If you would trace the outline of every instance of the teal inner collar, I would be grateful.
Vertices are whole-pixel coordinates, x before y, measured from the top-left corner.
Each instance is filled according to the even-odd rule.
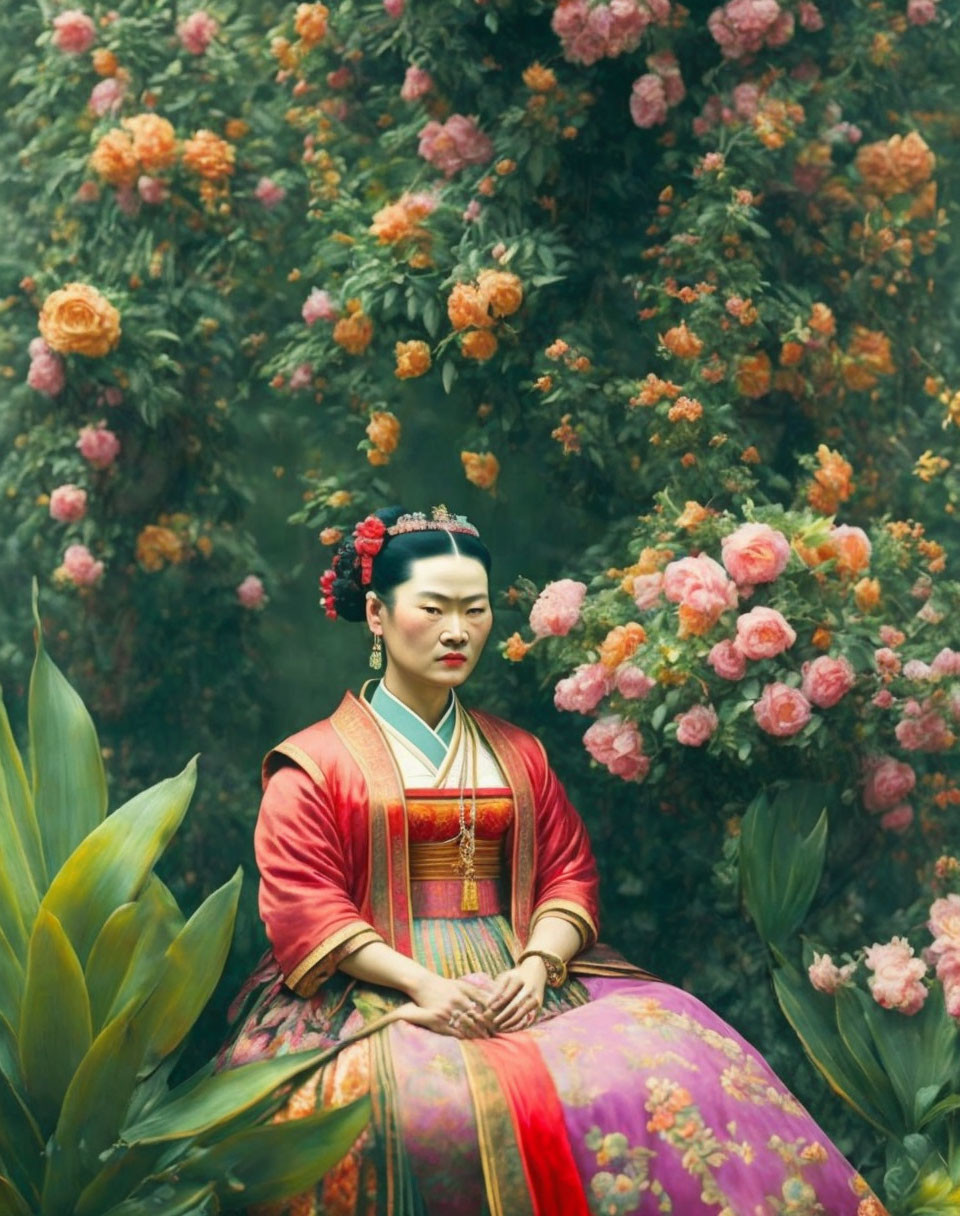
[[[384,687],[382,679],[377,681],[369,698],[370,705],[379,715],[428,757],[438,769],[446,758],[456,725],[455,697],[452,689],[445,712],[435,728],[431,728],[423,719]]]

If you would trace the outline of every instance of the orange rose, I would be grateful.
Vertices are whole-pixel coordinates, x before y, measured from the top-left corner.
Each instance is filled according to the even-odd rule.
[[[702,404],[697,400],[686,396],[679,396],[668,412],[668,420],[672,423],[683,421],[694,422],[700,419],[703,413]]]
[[[661,340],[669,352],[678,357],[685,358],[696,358],[703,349],[703,342],[683,321],[679,326],[673,327],[661,336]]]
[[[876,385],[878,375],[890,375],[896,372],[891,353],[890,340],[883,332],[870,330],[863,326],[856,325],[850,340],[843,364],[843,378],[848,387],[853,390],[863,390]]]
[[[176,158],[176,139],[173,126],[168,120],[152,113],[144,113],[121,120],[121,126],[132,136],[134,151],[144,171],[150,175],[172,166]]]
[[[758,398],[764,396],[770,389],[772,368],[770,358],[766,353],[761,351],[754,355],[744,356],[739,362],[736,372],[736,386],[741,395],[752,398]]]
[[[197,130],[193,138],[184,141],[183,150],[183,164],[187,169],[208,180],[213,181],[226,177],[234,172],[235,150],[233,146],[210,130],[201,128]]]
[[[686,500],[683,512],[676,518],[676,525],[686,529],[694,528],[710,516],[710,511],[694,500]]]
[[[607,667],[613,669],[630,656],[646,641],[646,633],[642,625],[636,622],[630,622],[625,625],[615,626],[607,634],[599,649],[600,662]]]
[[[832,310],[825,304],[818,302],[812,305],[810,317],[808,323],[810,328],[827,337],[835,335],[836,329],[836,322]]]
[[[339,508],[348,505],[352,502],[353,495],[350,491],[344,490],[337,490],[328,495],[326,501],[327,505],[335,508]]]
[[[343,529],[333,526],[328,526],[321,530],[318,537],[323,545],[334,545],[339,543],[343,536]]]
[[[834,529],[824,547],[836,560],[836,571],[842,574],[855,575],[868,567],[871,553],[870,541],[866,534],[859,527],[843,526]]]
[[[895,135],[888,140],[866,145],[859,150],[855,159],[855,166],[868,188],[884,198],[917,189],[930,179],[936,163],[935,155],[918,132],[912,132],[905,136]]]
[[[416,223],[418,217],[400,200],[382,208],[375,213],[370,228],[371,233],[376,235],[380,244],[398,243],[416,236],[426,236],[426,231]]]
[[[785,367],[790,367],[798,365],[802,359],[804,352],[804,348],[802,344],[794,341],[788,341],[783,343],[780,354],[780,364]]]
[[[448,316],[455,330],[460,331],[473,327],[480,328],[488,328],[494,325],[495,321],[488,311],[488,299],[474,285],[466,283],[456,283],[448,298],[447,306]]]
[[[519,632],[515,632],[507,640],[504,647],[504,656],[509,660],[513,662],[521,661],[531,648],[532,643],[525,642]]]
[[[224,131],[228,140],[235,141],[243,138],[250,132],[250,124],[245,120],[238,118],[231,118],[225,124]]]
[[[524,83],[532,92],[545,93],[554,89],[557,83],[556,74],[550,69],[544,67],[536,60],[521,74]]]
[[[366,433],[375,449],[384,455],[389,455],[397,448],[401,432],[401,426],[395,415],[388,411],[374,411],[371,416],[366,429]]]
[[[136,558],[145,571],[156,572],[163,568],[165,563],[177,564],[184,560],[186,553],[184,542],[178,534],[170,528],[158,525],[147,525],[139,533],[136,543]]]
[[[93,357],[100,357],[110,352],[117,344],[121,335],[120,313],[95,287],[74,281],[51,293],[44,302],[39,315],[38,324],[42,337],[51,348],[62,353],[78,353]]]
[[[830,630],[824,627],[818,627],[814,632],[811,638],[811,643],[815,648],[827,651],[832,643],[832,634]]]
[[[481,295],[485,297],[494,316],[499,317],[511,315],[519,309],[523,301],[523,290],[521,281],[518,276],[512,273],[490,269],[480,270],[477,276],[477,283]]]
[[[115,129],[108,132],[100,138],[89,160],[91,168],[107,183],[116,187],[131,186],[135,183],[140,173],[140,166],[130,137],[121,129]]]
[[[869,613],[877,608],[881,599],[881,587],[878,579],[864,577],[854,585],[853,590],[855,601],[860,611],[864,613]]]
[[[461,352],[465,357],[483,361],[493,356],[498,348],[498,343],[495,335],[486,330],[471,330],[464,334],[461,343]]]
[[[492,490],[496,484],[500,469],[499,461],[494,454],[489,452],[480,453],[463,450],[460,454],[461,460],[467,480],[482,489]]]
[[[373,337],[373,321],[360,309],[339,318],[334,327],[332,335],[334,341],[349,353],[353,355],[359,355],[365,352]]]
[[[294,23],[294,29],[307,48],[311,48],[321,42],[326,37],[329,10],[323,3],[302,3],[297,6]]]
[[[396,363],[395,374],[396,378],[414,378],[425,374],[431,366],[431,358],[429,346],[424,340],[412,340],[407,342],[397,341],[395,347]]]
[[[93,69],[98,76],[109,77],[116,75],[118,63],[115,53],[107,48],[99,47],[94,49],[91,57]]]

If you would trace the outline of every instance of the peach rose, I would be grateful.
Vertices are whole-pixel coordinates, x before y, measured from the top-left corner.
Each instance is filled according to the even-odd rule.
[[[484,361],[492,357],[498,349],[498,341],[494,334],[486,330],[470,330],[463,334],[461,341],[461,351],[464,357]]]
[[[531,609],[529,623],[536,636],[565,636],[580,619],[581,610],[587,589],[584,583],[569,579],[562,579],[548,583],[539,594]]]
[[[104,134],[99,140],[89,159],[90,168],[106,182],[116,187],[132,187],[140,174],[140,166],[131,137],[123,130],[117,128]]]
[[[72,282],[51,293],[44,302],[38,320],[38,327],[49,347],[62,353],[77,353],[92,357],[100,357],[110,352],[117,344],[121,335],[120,313],[96,288],[84,283]]]
[[[684,322],[678,326],[670,328],[660,337],[663,344],[671,354],[681,358],[695,358],[701,353],[703,346],[702,340]]]
[[[476,287],[469,283],[460,282],[455,284],[450,293],[447,303],[448,317],[455,330],[462,331],[471,328],[489,328],[495,324],[495,319],[489,314],[487,297]]]
[[[763,523],[745,523],[721,540],[723,565],[738,584],[756,584],[774,581],[783,571],[787,564],[790,554],[790,545],[783,533]]]
[[[835,557],[837,571],[844,574],[855,575],[868,567],[872,550],[871,542],[864,530],[858,527],[849,525],[835,525],[831,530],[827,543],[829,556]]]
[[[632,581],[632,593],[636,607],[641,610],[649,610],[654,608],[660,603],[663,581],[663,574],[661,570],[656,572],[636,575]]]
[[[88,425],[81,428],[75,446],[92,467],[101,470],[107,468],[113,463],[120,451],[121,445],[116,435],[106,427],[102,420],[95,426]]]
[[[461,460],[467,480],[482,489],[494,489],[499,475],[500,465],[496,456],[490,452],[473,452],[464,450],[460,454]]]
[[[610,629],[600,646],[599,654],[601,663],[611,669],[618,667],[623,661],[631,656],[646,639],[646,631],[639,623],[630,622],[625,625],[616,626]]]
[[[683,745],[696,747],[703,746],[716,731],[718,724],[717,714],[711,705],[700,704],[677,716],[677,742]]]
[[[104,570],[104,561],[94,559],[89,549],[84,544],[73,544],[66,548],[62,565],[53,573],[58,580],[71,582],[76,586],[94,586],[100,579]]]
[[[419,377],[426,373],[431,365],[430,349],[427,343],[421,340],[412,340],[407,342],[397,341],[395,345],[395,353],[396,361],[395,376],[402,379]]]
[[[735,642],[729,639],[724,639],[713,646],[708,654],[707,661],[717,675],[724,679],[734,681],[741,679],[744,675],[746,670],[746,658]]]
[[[208,129],[201,128],[196,131],[193,137],[185,140],[183,146],[183,164],[188,170],[209,181],[217,181],[231,175],[234,171],[236,150],[232,145]]]
[[[829,708],[837,704],[854,685],[856,678],[855,670],[846,658],[823,655],[811,661],[804,662],[802,666],[802,689],[805,696],[815,705],[820,708]]]
[[[350,354],[357,355],[364,353],[372,340],[374,329],[372,320],[361,310],[357,310],[337,319],[332,335],[334,342]]]
[[[186,555],[184,543],[180,536],[171,528],[159,524],[143,526],[137,538],[136,547],[136,559],[145,571],[154,572],[161,570],[165,564],[178,564],[183,561]]]
[[[922,1007],[927,995],[927,987],[921,982],[927,971],[927,964],[921,959],[915,958],[913,949],[905,938],[894,936],[889,943],[875,943],[865,951],[864,963],[874,973],[867,982],[875,1000],[884,1008],[896,1010],[907,1015],[913,1015]]]
[[[247,609],[255,610],[262,609],[267,599],[262,580],[256,575],[248,574],[235,589],[238,602]]]
[[[571,676],[562,679],[556,684],[554,692],[554,705],[561,710],[579,712],[585,714],[592,712],[603,698],[610,692],[613,684],[611,673],[601,663],[579,664]]]
[[[177,152],[175,131],[171,123],[166,119],[154,113],[144,113],[122,119],[120,124],[131,136],[135,153],[145,173],[154,174],[168,168],[174,164]]]
[[[856,962],[846,963],[841,967],[837,967],[829,954],[821,954],[814,952],[813,961],[808,968],[808,975],[813,988],[832,996],[840,987],[848,986],[856,970]]]
[[[765,659],[774,657],[793,645],[796,639],[796,633],[779,611],[765,606],[758,606],[739,617],[736,624],[737,636],[737,646],[747,658],[755,660]]]
[[[69,54],[82,54],[90,48],[96,39],[96,26],[92,17],[78,9],[70,9],[60,13],[53,19],[53,43],[61,52]]]
[[[642,780],[648,773],[651,759],[642,752],[643,740],[634,724],[616,714],[602,716],[588,728],[583,737],[584,744],[591,756],[608,768],[610,772],[626,780]]]
[[[802,692],[781,682],[772,682],[765,686],[759,700],[754,703],[753,710],[758,726],[767,733],[777,737],[788,737],[796,734],[804,728],[811,718],[811,705]]]
[[[388,411],[374,411],[371,416],[366,429],[366,434],[376,449],[386,454],[390,454],[397,448],[401,431],[401,426],[395,415]]]
[[[329,10],[323,3],[302,3],[297,6],[294,22],[294,29],[306,48],[311,48],[321,42],[326,36],[328,25]]]
[[[521,307],[523,300],[523,288],[520,278],[513,273],[491,269],[483,269],[476,276],[479,291],[488,301],[492,313],[497,317],[512,315]]]
[[[742,357],[738,363],[735,375],[736,387],[741,395],[754,399],[764,396],[769,390],[771,385],[772,367],[769,355],[761,351],[756,354]]]

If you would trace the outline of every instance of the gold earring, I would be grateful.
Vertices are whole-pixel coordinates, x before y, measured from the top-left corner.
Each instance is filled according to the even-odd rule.
[[[382,646],[381,635],[375,634],[373,644],[369,659],[369,666],[375,670],[380,670],[382,666]]]

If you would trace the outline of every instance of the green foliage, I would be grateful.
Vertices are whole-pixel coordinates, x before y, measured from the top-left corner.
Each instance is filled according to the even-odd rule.
[[[239,1205],[280,1199],[307,1188],[344,1154],[369,1119],[369,1102],[363,1100],[290,1125],[260,1125],[283,1102],[289,1083],[325,1058],[317,1051],[245,1066],[212,1077],[206,1067],[171,1091],[166,1080],[222,972],[234,929],[241,872],[207,898],[187,921],[152,869],[185,816],[196,779],[195,759],[176,777],[159,783],[104,818],[106,787],[96,732],[83,703],[45,651],[39,621],[29,709],[32,780],[15,801],[0,784],[0,815],[9,849],[0,854],[0,923],[18,930],[13,939],[0,933],[4,1004],[0,1028],[0,1211],[21,1216],[97,1216],[116,1211],[192,1212],[233,1210]],[[10,876],[31,841],[41,841],[38,872],[53,879],[15,889]],[[24,771],[12,735],[5,731],[5,774]],[[86,797],[94,825],[79,812]]]

